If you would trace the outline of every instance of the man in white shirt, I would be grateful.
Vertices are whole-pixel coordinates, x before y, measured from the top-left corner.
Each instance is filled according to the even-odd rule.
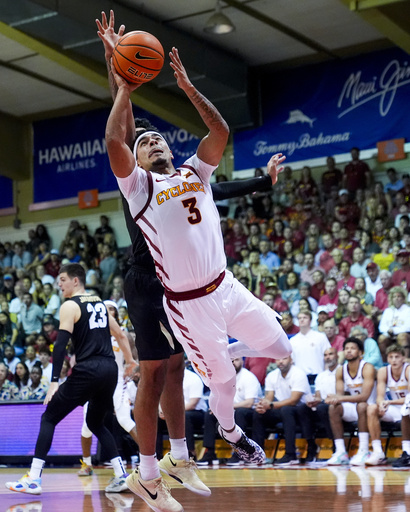
[[[251,372],[243,367],[243,358],[235,358],[232,362],[236,372],[236,391],[234,399],[235,421],[243,430],[252,425],[253,410],[258,399],[262,397],[262,390],[259,382],[256,376]],[[203,444],[207,451],[204,455],[197,463],[200,467],[219,463],[215,453],[216,419],[211,410],[205,415]],[[242,464],[235,452],[227,463],[233,466]]]
[[[296,454],[295,442],[297,419],[297,407],[306,401],[306,397],[310,392],[310,387],[306,374],[299,368],[294,365],[291,356],[276,360],[278,368],[268,374],[265,381],[265,398],[260,401],[256,406],[253,416],[252,437],[256,441],[263,447],[266,436],[266,428],[276,427],[277,423],[282,423],[285,437],[285,455],[274,463],[283,466],[299,464]]]
[[[373,262],[369,262],[366,267],[367,273],[367,277],[365,277],[366,291],[371,294],[374,300],[376,296],[377,291],[383,287],[379,274],[379,268],[377,264]]]
[[[323,402],[328,395],[334,395],[336,391],[336,373],[338,366],[338,352],[335,348],[331,347],[324,350],[324,362],[326,369],[322,372],[318,374],[315,380],[315,395],[307,395],[306,404],[301,405],[297,408],[298,420],[302,427],[303,437],[307,440],[308,448],[306,463],[310,463],[315,461],[317,451],[317,447],[315,441],[315,434],[318,427],[323,429],[326,433],[326,437],[332,439],[333,435],[329,420],[329,413],[328,415],[329,405]]]
[[[378,343],[382,353],[385,357],[386,348],[396,339],[398,344],[406,348],[408,344],[408,334],[410,331],[410,308],[406,303],[406,292],[402,287],[396,286],[389,291],[389,300],[390,306],[384,310],[379,323],[379,330],[380,334],[378,339]]]
[[[292,356],[295,366],[301,369],[308,377],[310,385],[313,385],[317,374],[325,370],[323,357],[324,351],[331,346],[325,334],[311,329],[311,313],[308,311],[303,311],[298,314],[300,332],[291,338]]]

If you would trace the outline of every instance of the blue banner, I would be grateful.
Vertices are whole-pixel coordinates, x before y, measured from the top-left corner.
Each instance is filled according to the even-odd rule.
[[[93,189],[98,189],[100,193],[114,191],[118,189],[117,183],[109,165],[105,142],[105,128],[110,109],[102,109],[65,117],[33,123],[34,139],[34,163],[33,167],[34,185],[34,203],[77,197],[79,191]],[[139,108],[134,108],[135,117],[147,117],[167,139],[174,156],[174,166],[177,166],[196,151],[199,139],[191,135],[187,132]]]
[[[13,182],[9,177],[0,176],[0,188],[1,192],[0,197],[0,209],[5,209],[13,207]]]
[[[306,67],[284,72],[264,86],[262,97],[264,125],[256,129],[234,134],[235,171],[265,166],[272,153],[281,152],[287,156],[287,163],[349,152],[354,145],[362,149],[375,148],[378,141],[404,137],[408,142],[410,133],[410,68],[409,55],[397,48],[364,55],[356,58]]]

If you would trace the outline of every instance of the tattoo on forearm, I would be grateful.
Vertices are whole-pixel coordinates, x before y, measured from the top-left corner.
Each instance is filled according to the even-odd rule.
[[[197,109],[204,121],[219,130],[224,122],[222,117],[212,103],[203,96],[199,91],[195,91],[191,96],[191,102],[195,105]]]

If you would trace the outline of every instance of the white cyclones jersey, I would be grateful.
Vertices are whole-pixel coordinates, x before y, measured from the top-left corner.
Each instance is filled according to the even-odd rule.
[[[118,380],[122,380],[123,379],[124,367],[124,356],[122,351],[119,346],[119,345],[114,336],[111,336],[111,341],[116,363],[117,363],[118,369]]]
[[[178,168],[174,174],[166,175],[148,172],[137,166],[127,178],[117,178],[120,189],[128,202],[132,216],[143,233],[156,267],[157,274],[164,287],[176,292],[188,291],[205,286],[217,278],[226,266],[226,258],[224,252],[219,215],[214,203],[209,180],[215,167],[203,162],[195,154]]]
[[[347,362],[343,366],[343,375],[344,385],[345,391],[352,395],[359,394],[362,392],[363,378],[363,369],[366,363],[363,359],[360,362],[358,370],[356,375],[353,379],[349,372]],[[373,387],[372,391],[367,401],[368,404],[372,404],[376,403],[376,382]]]
[[[408,386],[408,382],[406,376],[406,370],[409,364],[405,363],[403,366],[401,374],[397,382],[394,378],[392,374],[392,370],[391,365],[387,365],[387,378],[386,387],[390,392],[392,400],[398,400],[406,397],[407,393]]]

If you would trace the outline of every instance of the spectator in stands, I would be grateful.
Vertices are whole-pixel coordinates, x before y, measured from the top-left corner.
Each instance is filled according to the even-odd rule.
[[[349,291],[345,289],[341,289],[338,293],[338,303],[333,317],[335,320],[336,325],[338,325],[340,321],[348,316],[348,311],[347,307],[348,301],[351,295]]]
[[[337,281],[336,282],[343,278],[343,275],[340,269],[340,266],[343,260],[343,251],[337,247],[332,250],[331,254],[335,264],[329,271],[327,275],[328,279],[330,277],[335,279]]]
[[[336,167],[335,163],[335,159],[330,155],[327,159],[327,170],[322,174],[321,181],[322,193],[326,201],[331,195],[332,188],[340,189],[342,183],[343,175],[341,170]]]
[[[37,365],[41,365],[40,359],[38,357],[34,346],[29,345],[26,349],[25,354],[25,358],[24,362],[30,373],[32,369],[36,363],[40,363]]]
[[[277,312],[280,313],[289,310],[289,307],[287,303],[281,296],[278,288],[276,284],[272,283],[268,286],[266,294],[262,297],[262,301]]]
[[[343,345],[345,338],[339,334],[337,326],[336,326],[334,318],[329,318],[331,319],[326,320],[324,324],[324,332],[332,348],[334,348],[338,353],[343,352]],[[326,355],[326,350],[325,353]]]
[[[42,308],[33,302],[32,295],[28,292],[24,292],[22,300],[23,304],[22,304],[20,312],[20,326],[26,336],[33,333],[37,333],[41,332],[44,313]]]
[[[369,337],[368,330],[360,325],[357,325],[350,330],[349,336],[358,338],[363,342],[364,348],[363,360],[372,364],[375,368],[377,370],[383,366],[383,361],[382,357],[377,341],[373,338]]]
[[[15,272],[18,269],[24,269],[31,263],[32,259],[32,255],[26,250],[24,250],[24,245],[20,242],[15,242],[13,246],[13,250],[14,254],[12,260],[12,265],[10,269],[11,272]]]
[[[336,374],[336,394],[327,396],[326,401],[329,406],[329,415],[335,446],[335,451],[332,457],[326,462],[330,466],[337,466],[350,464],[354,466],[363,466],[368,457],[369,436],[367,424],[367,410],[368,404],[375,403],[376,393],[375,381],[376,371],[370,363],[366,363],[361,359],[364,351],[363,343],[358,338],[346,338],[344,345],[345,358],[347,363],[337,369]],[[359,439],[359,449],[356,455],[349,461],[344,441],[344,432],[343,421],[350,422],[358,421]]]
[[[316,270],[313,275],[314,284],[312,285],[311,290],[311,296],[318,302],[319,302],[321,297],[326,294],[325,287],[325,275],[324,271]]]
[[[17,327],[15,323],[11,321],[10,316],[7,312],[1,310],[0,315],[0,348],[7,344],[14,346],[18,338],[18,331]]]
[[[380,279],[382,284],[382,288],[377,291],[376,296],[371,314],[374,321],[378,324],[380,321],[381,316],[383,312],[389,305],[389,301],[388,297],[390,290],[392,286],[391,281],[392,273],[386,270],[380,271]]]
[[[230,235],[226,238],[225,243],[225,252],[227,256],[227,262],[230,267],[234,262],[241,261],[241,255],[240,255],[242,248],[247,247],[247,235],[244,233],[242,225],[240,222],[235,222],[232,227],[232,231]]]
[[[3,275],[3,285],[1,290],[3,294],[4,294],[7,301],[8,302],[10,302],[13,298],[17,297],[14,290],[15,286],[13,275],[8,273]]]
[[[382,285],[379,274],[379,268],[376,263],[372,262],[366,266],[367,274],[368,274],[365,279],[366,287],[366,291],[371,294],[374,300],[376,296],[377,291],[382,287]]]
[[[8,371],[8,366],[4,363],[0,361],[0,402],[3,401],[14,400],[19,398],[19,392],[17,386],[11,382],[7,379]]]
[[[302,299],[306,299],[311,307],[309,308],[312,312],[316,312],[318,306],[318,302],[310,295],[310,290],[311,288],[309,282],[301,282],[299,285],[299,293],[300,297],[299,301],[296,301],[292,304],[291,310],[292,316],[296,317],[299,311],[299,302]]]
[[[42,382],[42,369],[39,365],[34,365],[30,373],[30,383],[20,391],[19,396],[21,400],[34,400],[43,401],[47,394],[48,386]]]
[[[291,315],[290,311],[284,311],[281,315],[282,319],[281,320],[281,324],[287,335],[289,339],[299,332],[299,327],[294,324],[292,315]]]
[[[384,193],[389,194],[393,200],[396,196],[397,192],[401,191],[404,187],[403,181],[399,178],[396,169],[392,167],[389,167],[386,172],[389,181],[384,186]]]
[[[100,218],[100,226],[95,230],[94,237],[96,242],[103,242],[104,236],[107,233],[113,233],[113,229],[112,228],[109,224],[109,218],[105,215],[101,215]]]
[[[43,319],[43,326],[41,334],[45,335],[49,344],[51,344],[55,342],[57,338],[58,332],[56,328],[56,322],[55,318],[51,315],[45,315]]]
[[[36,254],[31,263],[27,266],[27,270],[33,270],[35,271],[38,265],[44,265],[50,259],[50,255],[48,247],[46,243],[45,242],[41,242],[35,252],[35,254]]]
[[[29,379],[29,372],[28,368],[25,363],[21,362],[17,363],[13,381],[19,390],[20,391],[25,386],[27,386]]]
[[[334,395],[336,391],[336,373],[338,366],[338,353],[335,347],[330,347],[325,350],[324,355],[324,362],[325,370],[317,375],[314,385],[316,394],[307,396],[306,403],[301,405],[297,409],[299,422],[302,428],[303,437],[307,440],[308,446],[308,453],[305,462],[309,463],[315,461],[317,449],[315,441],[315,431],[317,427],[322,428],[325,432],[326,438],[333,439],[333,435],[329,420],[329,415],[328,413],[329,405],[324,402],[328,395]]]
[[[277,359],[277,364],[278,368],[267,375],[265,382],[265,397],[257,404],[253,415],[252,438],[263,448],[266,436],[266,429],[274,427],[279,423],[282,423],[285,437],[285,455],[274,463],[283,466],[299,464],[296,454],[295,442],[297,418],[297,406],[305,401],[307,396],[310,392],[310,387],[306,376],[303,371],[293,364],[292,357]]]
[[[362,314],[361,309],[360,299],[358,297],[351,295],[347,304],[348,316],[344,318],[339,322],[338,326],[339,330],[339,334],[345,338],[347,338],[350,334],[351,329],[356,326],[359,325],[367,329],[370,337],[374,337],[374,326],[372,320]]]
[[[391,246],[391,242],[388,238],[384,238],[380,244],[381,250],[380,252],[374,255],[373,260],[378,266],[382,270],[388,270],[390,265],[394,262],[395,258],[390,250]]]
[[[364,250],[360,247],[356,247],[353,251],[353,263],[350,269],[350,273],[353,277],[357,278],[361,277],[363,278],[367,277],[367,272],[366,268],[371,259],[366,257]]]
[[[301,369],[307,376],[310,384],[313,385],[315,379],[317,374],[324,370],[323,354],[326,348],[331,346],[325,334],[315,331],[311,327],[311,313],[305,310],[298,313],[298,319],[300,332],[291,338],[292,356],[295,366]]]
[[[261,264],[267,266],[270,272],[277,269],[280,265],[280,260],[277,254],[273,253],[270,249],[270,242],[267,240],[261,240],[259,243],[259,249],[260,253],[259,258]]]
[[[283,261],[281,266],[278,271],[278,284],[279,288],[282,292],[286,290],[287,282],[287,274],[293,271],[293,263],[291,259],[285,258]]]
[[[338,282],[337,284],[338,290],[342,289],[342,288],[347,290],[350,292],[354,287],[355,282],[355,278],[351,275],[350,270],[350,266],[351,268],[350,262],[347,260],[343,260],[340,265],[340,272],[341,270],[342,277]]]
[[[338,297],[337,282],[335,278],[330,277],[326,279],[325,284],[325,288],[326,294],[321,297],[319,301],[319,306],[325,306],[329,315],[329,317],[333,317],[338,305]]]
[[[403,348],[398,345],[391,345],[386,351],[388,365],[379,369],[377,373],[377,394],[376,403],[368,406],[367,413],[367,418],[370,436],[371,436],[373,452],[371,453],[366,461],[366,465],[373,466],[383,465],[387,463],[387,459],[384,454],[381,442],[381,421],[392,423],[400,422],[402,417],[401,412],[401,407],[405,399],[410,381],[410,365],[405,363],[405,354]],[[388,389],[391,396],[388,399],[386,395]],[[404,452],[408,447],[402,442]]]
[[[111,247],[107,244],[103,244],[103,250],[102,254],[103,258],[100,263],[100,269],[103,282],[106,286],[110,284],[114,276],[118,269],[118,262],[116,258],[112,254]]]
[[[365,230],[363,230],[361,236],[360,243],[360,247],[364,250],[366,257],[371,259],[376,253],[380,252],[380,248],[378,244],[377,243],[373,241],[372,235],[369,231]]]
[[[392,286],[400,286],[410,293],[410,268],[409,259],[410,253],[405,249],[398,251],[397,256],[397,260],[401,268],[393,272],[392,279]]]
[[[316,266],[314,261],[314,257],[312,253],[307,252],[304,256],[304,261],[305,267],[302,271],[300,275],[300,279],[304,282],[308,283],[313,286],[314,282],[313,275],[316,270],[321,270],[320,268]]]
[[[309,166],[305,166],[302,170],[300,179],[296,186],[295,193],[296,197],[300,199],[304,204],[311,203],[313,197],[318,195],[318,189],[317,185],[315,181],[311,175],[311,170]]]
[[[367,316],[371,316],[373,309],[374,298],[371,294],[366,291],[366,283],[365,279],[361,278],[357,278],[355,282],[353,293],[355,296],[359,298],[362,310]]]
[[[48,388],[51,382],[52,374],[51,352],[49,348],[43,346],[39,351],[39,358],[41,363],[42,375],[41,382]]]
[[[324,233],[322,236],[322,242],[323,248],[320,252],[319,257],[319,267],[325,271],[327,274],[335,264],[331,253],[335,246],[333,237],[331,233]]]
[[[45,298],[44,315],[50,315],[54,317],[58,320],[59,314],[58,314],[61,303],[59,296],[55,293],[52,285],[47,283],[43,285],[44,300]]]
[[[381,317],[379,325],[379,330],[380,334],[378,339],[378,343],[383,356],[385,357],[387,347],[395,341],[402,347],[407,348],[408,342],[408,334],[410,331],[410,307],[406,304],[407,292],[402,288],[398,286],[391,287],[389,294],[389,307],[385,309]]]
[[[299,300],[300,296],[299,291],[299,276],[294,272],[292,271],[287,274],[286,281],[286,287],[282,294],[282,298],[291,306],[295,300]]]
[[[311,328],[315,330],[318,330],[318,314],[312,310],[311,306],[309,302],[306,298],[300,298],[296,303],[298,312],[294,315],[291,309],[291,312],[294,318],[294,321],[295,325],[299,326],[298,317],[297,319],[299,312],[309,311],[309,312],[311,316]],[[295,301],[292,307],[292,309],[295,305]],[[325,314],[327,315],[326,311]]]
[[[359,159],[360,151],[358,147],[352,147],[351,152],[352,160],[345,166],[343,178],[343,187],[347,189],[353,199],[357,189],[361,189],[365,190],[370,187],[371,181],[371,172],[369,166],[363,161]]]
[[[261,387],[258,380],[255,375],[243,367],[243,358],[237,358],[232,361],[236,371],[236,391],[234,399],[234,410],[235,422],[245,431],[252,423],[253,410],[257,401],[262,395]],[[205,415],[204,426],[204,436],[203,445],[206,449],[204,456],[196,463],[200,466],[219,464],[215,452],[215,441],[217,420],[210,409]],[[229,461],[230,465],[240,465],[239,459],[234,453]]]
[[[16,356],[16,353],[14,347],[15,346],[5,345],[3,350],[4,352],[4,357],[3,362],[7,365],[9,373],[10,372],[13,376],[15,373],[17,364],[21,361],[19,357]]]

